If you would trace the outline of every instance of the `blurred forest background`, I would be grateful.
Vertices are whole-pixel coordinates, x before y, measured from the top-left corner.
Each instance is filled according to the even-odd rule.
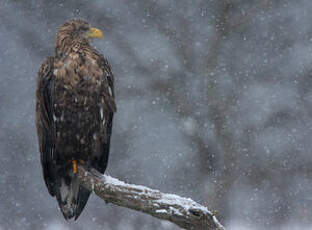
[[[312,49],[312,0],[186,0],[172,1],[106,0],[30,1],[2,0],[0,4],[0,104],[0,229],[11,229],[80,230],[85,229],[126,230],[178,230],[176,226],[143,214],[108,204],[92,195],[78,222],[65,222],[55,200],[50,197],[43,181],[34,122],[34,97],[37,72],[45,56],[54,55],[54,41],[57,29],[68,19],[83,18],[103,31],[105,39],[93,41],[93,45],[108,58],[116,79],[116,93],[118,110],[114,121],[111,153],[107,173],[130,183],[141,184],[167,192],[189,197],[219,212],[217,216],[230,230],[287,229],[312,229],[312,81],[311,77]]]

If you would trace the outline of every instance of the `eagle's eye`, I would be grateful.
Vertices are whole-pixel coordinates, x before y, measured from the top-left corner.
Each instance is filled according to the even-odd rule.
[[[79,25],[79,27],[78,25],[74,31],[74,35],[77,36],[82,37],[80,36],[85,37],[86,37],[86,35],[90,28],[88,25]]]
[[[89,26],[85,25],[81,26],[80,26],[79,30],[83,32],[85,32],[89,30],[90,29]]]

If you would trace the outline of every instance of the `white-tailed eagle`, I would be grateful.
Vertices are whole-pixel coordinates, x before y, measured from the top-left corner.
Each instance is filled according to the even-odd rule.
[[[103,174],[107,166],[109,153],[113,114],[116,110],[114,95],[114,78],[107,60],[89,44],[91,38],[102,38],[102,33],[99,29],[93,28],[84,20],[71,20],[62,25],[58,31],[55,44],[55,56],[46,58],[40,68],[38,75],[36,97],[36,121],[44,180],[51,196],[55,196],[65,219],[78,218],[87,202],[91,192],[79,185],[77,177],[77,161],[88,167],[93,167]]]

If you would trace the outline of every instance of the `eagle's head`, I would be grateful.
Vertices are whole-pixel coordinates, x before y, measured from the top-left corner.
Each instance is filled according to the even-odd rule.
[[[60,27],[57,33],[56,40],[55,44],[56,54],[60,54],[65,53],[74,45],[78,43],[87,44],[88,44],[90,39],[93,38],[102,38],[103,36],[101,30],[98,29],[90,26],[90,24],[84,20],[80,19],[76,19],[65,22],[61,27]]]

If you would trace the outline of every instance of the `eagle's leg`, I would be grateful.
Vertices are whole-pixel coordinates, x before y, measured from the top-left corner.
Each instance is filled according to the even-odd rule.
[[[73,173],[76,174],[78,170],[77,160],[73,160],[71,161],[73,168]],[[79,160],[78,159],[79,163],[83,164],[86,163],[82,160]]]
[[[73,173],[76,174],[77,172],[77,161],[75,160],[72,161],[73,169]]]

